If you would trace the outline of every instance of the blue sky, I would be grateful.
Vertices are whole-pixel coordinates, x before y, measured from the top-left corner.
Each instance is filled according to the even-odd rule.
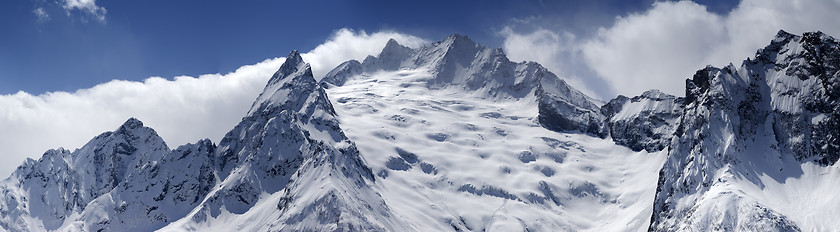
[[[616,16],[645,10],[653,3],[649,0],[631,1],[614,0],[604,1],[311,1],[276,1],[258,0],[236,1],[100,0],[93,2],[101,11],[92,14],[83,8],[65,8],[72,0],[12,0],[0,2],[0,31],[7,36],[0,36],[0,94],[11,94],[20,90],[35,94],[51,91],[72,91],[116,79],[127,80],[141,80],[153,76],[171,78],[177,75],[193,75],[230,72],[243,65],[256,63],[267,58],[282,56],[292,49],[309,50],[328,39],[334,31],[343,28],[369,31],[392,30],[434,40],[456,33],[465,34],[488,46],[500,47],[502,40],[499,31],[516,20],[529,19],[552,28],[592,34],[599,26],[609,25]],[[704,2],[712,11],[725,12],[734,6],[734,1]],[[40,8],[49,18],[40,20],[36,12]]]

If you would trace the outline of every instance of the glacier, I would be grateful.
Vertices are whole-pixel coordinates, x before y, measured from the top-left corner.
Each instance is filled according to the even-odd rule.
[[[345,62],[318,78],[296,50],[290,53],[239,123],[217,143],[206,139],[172,149],[151,129],[133,117],[113,131],[103,133],[73,152],[62,148],[47,151],[39,160],[28,159],[0,184],[0,228],[12,231],[530,231],[829,231],[839,229],[840,199],[833,194],[840,183],[838,132],[840,128],[840,48],[836,39],[816,31],[797,36],[781,30],[769,44],[739,66],[705,67],[686,80],[686,95],[680,98],[653,89],[633,97],[619,96],[605,103],[585,95],[536,62],[511,62],[501,49],[488,48],[458,34],[414,49],[389,40],[379,55]]]

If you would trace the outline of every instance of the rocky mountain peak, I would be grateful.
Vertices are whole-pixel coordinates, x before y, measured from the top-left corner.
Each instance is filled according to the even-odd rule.
[[[686,83],[685,113],[681,117],[669,153],[669,157],[661,171],[651,230],[671,230],[675,228],[689,228],[695,230],[704,230],[704,223],[697,223],[728,212],[739,212],[741,217],[775,218],[773,223],[763,224],[760,230],[800,230],[777,211],[766,209],[745,193],[715,192],[716,186],[728,186],[727,182],[736,181],[731,176],[749,176],[757,172],[755,163],[761,163],[760,171],[779,179],[791,178],[790,173],[783,172],[785,161],[791,166],[802,165],[793,162],[814,163],[826,166],[835,164],[840,157],[840,139],[835,135],[840,129],[840,92],[840,47],[837,40],[820,32],[809,32],[798,36],[780,30],[767,47],[758,50],[754,59],[745,60],[739,68],[731,65],[721,68],[708,66],[696,72]],[[731,221],[710,225],[716,228],[741,228],[753,222]],[[720,202],[732,201],[737,203],[722,207],[698,200],[709,197],[721,198]],[[752,179],[754,183],[763,186],[760,180]]]
[[[391,38],[392,39],[389,39],[385,46],[382,50],[379,55],[379,57],[390,57],[396,55],[406,55],[408,54],[413,50],[410,48],[402,45],[398,43],[395,39]],[[401,57],[404,58],[406,57]]]
[[[304,64],[302,57],[297,50],[292,50],[287,56],[284,62],[278,70],[275,76],[287,76],[297,71],[302,64]]]
[[[262,92],[255,101],[249,111],[248,115],[253,115],[257,113],[267,114],[274,110],[280,110],[284,109],[292,111],[296,111],[301,108],[307,106],[306,102],[312,92],[324,92],[314,78],[310,65],[302,60],[302,58],[296,50],[293,50],[278,70],[272,77]]]
[[[661,92],[661,91],[654,89],[653,89],[643,92],[643,94],[639,97],[655,100],[659,100],[672,99],[676,98],[675,96]]]
[[[144,127],[144,126],[143,122],[133,117],[131,117],[120,126],[118,130],[130,130],[139,128]]]
[[[458,33],[448,36],[442,43],[442,44],[446,44],[452,47],[462,46],[473,47],[477,45],[474,41],[467,36],[466,35],[456,34]]]
[[[439,51],[445,53],[444,57],[445,56],[450,58],[455,60],[447,60],[450,62],[470,62],[474,57],[476,53],[487,48],[478,44],[466,36],[458,34],[454,34],[441,41],[435,44]]]

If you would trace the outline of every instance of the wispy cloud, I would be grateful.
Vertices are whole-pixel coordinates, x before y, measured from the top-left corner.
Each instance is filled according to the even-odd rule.
[[[49,148],[78,148],[94,136],[105,131],[113,130],[129,117],[136,117],[157,131],[171,147],[209,137],[216,142],[238,122],[264,87],[267,81],[285,59],[281,58],[271,58],[257,64],[243,66],[229,74],[207,74],[196,77],[179,76],[171,80],[158,77],[151,77],[141,82],[116,80],[72,92],[53,92],[37,95],[24,92],[0,96],[0,141],[0,178],[6,176],[27,157],[36,158]],[[412,36],[394,32],[380,32],[369,34],[363,31],[341,29],[325,42],[303,55],[305,61],[310,62],[316,75],[322,75],[345,60],[363,58],[369,55],[377,55],[389,38],[394,38],[400,43],[415,47],[424,44],[425,40]]]
[[[537,29],[519,33],[509,27],[500,34],[505,37],[504,49],[514,57],[534,60],[561,74],[565,74],[578,83],[582,89],[609,90],[605,93],[599,93],[600,97],[606,99],[614,98],[616,94],[637,95],[648,89],[659,89],[675,95],[684,95],[684,80],[708,64],[722,66],[731,63],[739,65],[741,60],[753,55],[756,50],[766,46],[780,28],[795,33],[820,30],[833,36],[840,36],[840,17],[836,17],[836,12],[840,12],[840,1],[804,0],[792,1],[784,0],[743,0],[727,14],[719,14],[708,11],[705,6],[690,1],[670,2],[657,2],[645,11],[617,17],[612,25],[600,28],[596,34],[583,38],[556,30],[547,30],[550,26],[528,25]],[[512,54],[527,54],[518,56]]]
[[[75,9],[91,17],[100,22],[104,23],[106,19],[107,10],[103,7],[97,5],[95,0],[61,0],[60,4],[65,11],[69,17]]]
[[[51,20],[49,14],[45,11],[43,7],[37,7],[37,8],[33,10],[33,13],[36,17],[38,22],[41,23]]]
[[[96,4],[96,0],[58,0],[54,1],[40,0],[30,0],[36,6],[32,11],[36,18],[37,22],[42,23],[46,22],[52,19],[50,12],[55,12],[63,10],[67,17],[85,22],[91,19],[101,23],[106,23],[107,10],[103,7]]]

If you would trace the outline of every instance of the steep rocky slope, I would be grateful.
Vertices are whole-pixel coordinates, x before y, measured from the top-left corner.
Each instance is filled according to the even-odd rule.
[[[781,231],[816,230],[825,225],[837,225],[831,221],[819,221],[803,217],[804,212],[813,211],[836,215],[838,202],[829,192],[819,192],[837,183],[838,133],[840,82],[840,47],[837,40],[819,32],[809,33],[799,36],[780,31],[770,45],[758,51],[755,58],[746,60],[739,68],[731,65],[723,68],[708,67],[699,71],[687,83],[685,110],[670,148],[669,157],[661,170],[650,230],[760,230]],[[804,181],[813,183],[799,195],[783,196],[778,192],[787,192]],[[802,201],[799,197],[813,197],[824,204],[802,203],[796,209],[779,205]]]
[[[114,132],[105,132],[94,138],[81,148],[71,152],[65,149],[49,150],[38,160],[28,160],[16,170],[11,176],[0,183],[0,189],[3,193],[3,199],[0,203],[0,225],[9,230],[18,231],[43,230],[55,230],[74,214],[81,213],[91,201],[114,189],[133,173],[155,161],[170,150],[153,129],[143,126],[142,122],[132,118],[127,121]]]

